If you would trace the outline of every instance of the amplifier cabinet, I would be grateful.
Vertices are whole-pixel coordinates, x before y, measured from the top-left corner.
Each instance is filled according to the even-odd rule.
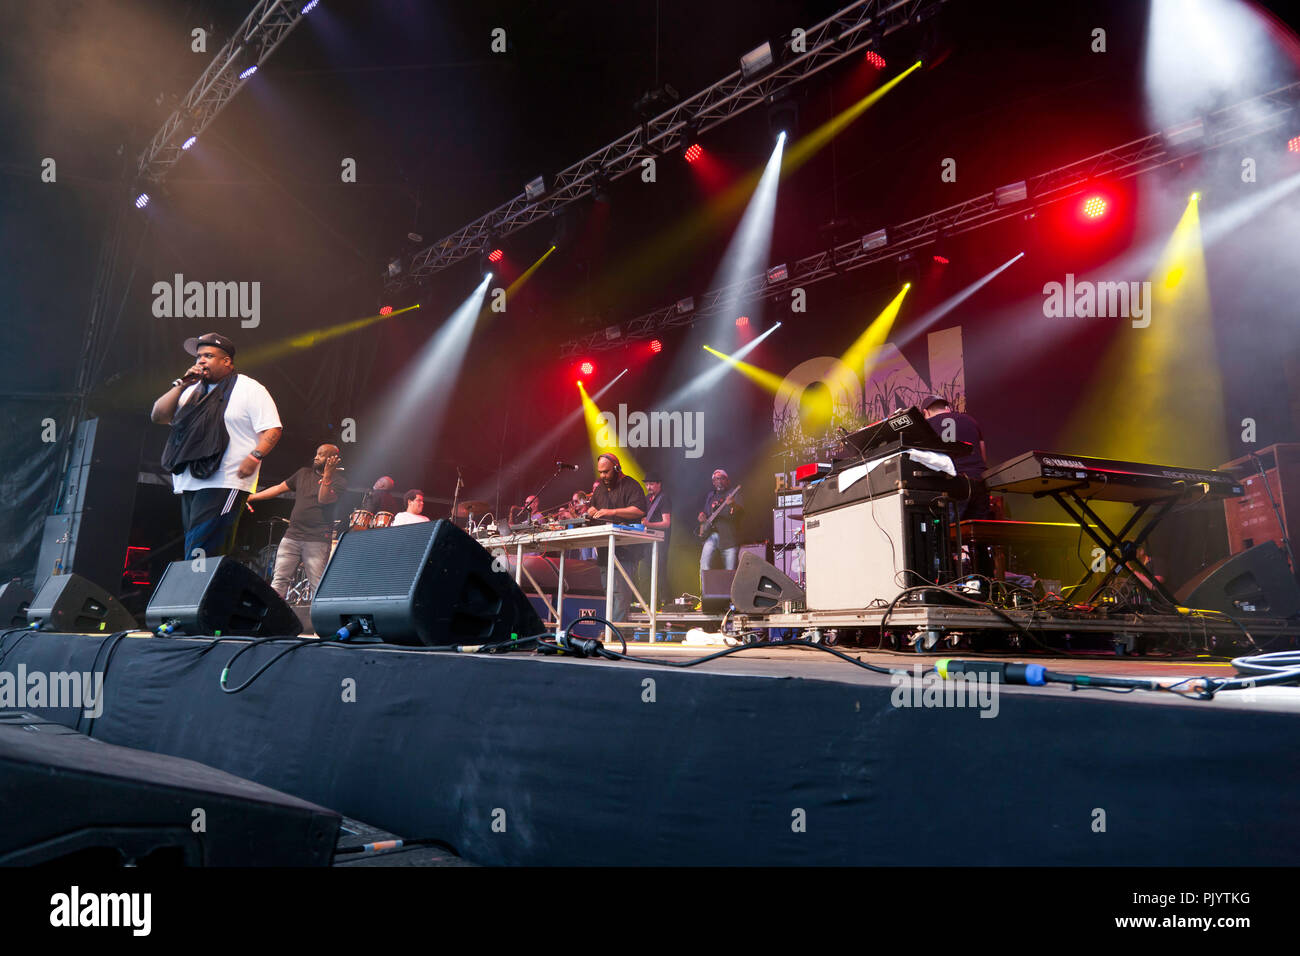
[[[910,491],[900,491],[806,515],[806,541],[807,607],[816,610],[864,609],[875,600],[891,601],[903,588],[931,582],[944,583],[952,578],[952,559],[948,541],[949,532],[948,497],[940,494]]]

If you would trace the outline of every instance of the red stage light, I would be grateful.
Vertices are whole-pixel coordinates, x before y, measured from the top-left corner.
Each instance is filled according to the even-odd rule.
[[[662,350],[662,345],[661,340],[655,339],[650,342],[650,351],[655,354],[659,354]]]
[[[1296,153],[1300,153],[1300,135],[1293,137],[1288,141],[1287,148],[1289,152]]]
[[[877,70],[883,70],[886,66],[886,62],[884,58],[874,51],[869,50],[865,55],[866,61]]]
[[[688,163],[693,163],[702,155],[702,149],[699,144],[693,144],[685,150],[684,157]]]
[[[946,257],[941,255],[935,255],[932,257],[934,263],[938,264],[945,265],[949,264],[950,260]]]
[[[503,257],[503,251],[499,248],[494,250],[487,256],[490,263],[498,263]]]
[[[393,310],[393,306],[386,306],[380,307],[379,314],[385,316],[392,314]]]
[[[736,326],[739,328],[745,328],[749,326],[749,320],[748,316],[743,315],[738,317],[736,321]]]
[[[595,365],[590,361],[583,361],[580,366],[580,370],[583,375],[588,376],[594,372]]]
[[[1101,217],[1105,214],[1107,207],[1107,202],[1103,197],[1095,195],[1088,198],[1083,205],[1082,210],[1084,216],[1090,219],[1097,219]]]

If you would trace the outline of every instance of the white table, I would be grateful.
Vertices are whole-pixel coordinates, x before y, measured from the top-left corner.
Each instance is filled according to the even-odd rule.
[[[649,631],[652,641],[656,632],[657,590],[658,586],[657,553],[665,534],[660,531],[637,530],[624,525],[608,524],[576,527],[562,530],[527,530],[478,540],[489,552],[498,549],[514,549],[516,554],[516,581],[522,588],[524,576],[556,620],[556,637],[563,633],[562,619],[565,556],[566,550],[587,547],[604,547],[608,548],[606,584],[605,620],[611,620],[615,572],[622,574],[637,601],[647,607],[649,612]],[[645,601],[631,577],[616,556],[616,549],[620,544],[624,547],[651,544],[650,602]],[[530,573],[525,569],[523,559],[525,552],[536,554],[559,552],[559,562],[556,599],[555,605]],[[621,625],[627,622],[612,622]]]

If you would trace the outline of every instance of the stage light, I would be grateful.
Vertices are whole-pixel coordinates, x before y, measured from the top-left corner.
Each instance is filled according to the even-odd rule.
[[[740,65],[743,78],[747,80],[771,66],[774,60],[771,42],[766,42],[740,57]]]
[[[402,261],[401,257],[397,257],[389,262],[386,268],[387,275],[391,278],[399,275],[402,271]]]
[[[932,257],[934,263],[942,265],[946,265],[950,263],[950,259],[942,255],[937,254]]]
[[[749,325],[749,319],[747,315],[742,315],[737,318],[735,323],[738,328],[747,328]]]
[[[585,376],[589,376],[594,373],[595,365],[590,361],[583,361],[580,365],[580,372]]]
[[[694,143],[685,150],[684,157],[688,163],[693,163],[699,158],[702,153],[702,148],[698,143]]]
[[[861,241],[861,250],[866,251],[878,248],[882,248],[888,244],[888,237],[886,229],[880,229],[862,236]]]
[[[525,189],[525,194],[527,199],[532,200],[539,198],[545,193],[545,185],[543,176],[539,176],[526,184]]]
[[[1300,153],[1300,135],[1290,138],[1287,145],[1287,151],[1294,153]]]
[[[995,188],[995,206],[1000,207],[1027,200],[1027,184],[1024,180]]]
[[[239,73],[238,80],[244,80],[250,77],[256,73],[258,69],[258,64],[252,64]]]
[[[786,264],[781,264],[768,269],[766,274],[767,282],[771,284],[782,282],[789,277],[788,269]]]
[[[181,147],[182,150],[189,150],[196,142],[198,138],[194,135],[190,135],[183,143]]]
[[[393,307],[385,305],[379,309],[379,314],[383,316],[391,315],[393,311]]]
[[[654,354],[659,354],[662,350],[662,344],[660,340],[654,338],[649,345],[650,351]]]
[[[1200,196],[1200,192],[1195,192],[1190,195],[1190,200],[1194,202],[1199,202]]]
[[[675,310],[678,315],[684,315],[694,311],[694,298],[688,296],[677,301],[675,305]]]
[[[868,50],[865,55],[866,61],[877,70],[882,70],[886,68],[886,63],[885,59],[873,50]]]
[[[304,16],[316,8],[320,1],[321,0],[309,0],[303,7],[301,12]]]
[[[496,263],[502,259],[504,254],[500,247],[492,251],[487,257],[489,262]]]
[[[150,198],[147,193],[141,193],[135,200],[135,207],[138,209],[143,209],[148,205]]]
[[[1095,220],[1100,218],[1105,214],[1107,207],[1107,202],[1103,197],[1095,195],[1088,198],[1084,203],[1082,209],[1083,215],[1087,218]]]

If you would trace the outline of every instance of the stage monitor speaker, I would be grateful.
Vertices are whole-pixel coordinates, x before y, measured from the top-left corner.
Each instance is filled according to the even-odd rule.
[[[260,575],[230,556],[220,556],[197,562],[184,560],[170,563],[165,570],[146,609],[146,623],[151,631],[168,624],[176,631],[191,635],[250,636],[296,636],[303,632],[300,618]]]
[[[705,613],[714,613],[727,610],[731,604],[731,594],[732,584],[737,572],[733,569],[710,569],[702,572],[702,584],[701,607]]]
[[[7,809],[0,833],[0,866],[52,865],[99,868],[122,866],[161,868],[180,866],[329,866],[335,846],[341,816],[333,811],[193,761],[109,744],[23,712],[0,714],[0,804]],[[195,827],[195,807],[202,807],[204,827]]]
[[[1233,616],[1252,615],[1273,618],[1288,618],[1300,612],[1300,588],[1280,548],[1272,541],[1267,541],[1238,554],[1225,558],[1188,581],[1176,594],[1178,602],[1187,608],[1217,610]]]
[[[495,570],[493,555],[448,520],[348,532],[340,540],[312,602],[312,623],[318,635],[328,637],[353,624],[359,632],[393,644],[439,646],[490,643],[544,633],[542,622],[507,570]],[[498,566],[509,567],[504,558]]]
[[[788,601],[800,603],[805,602],[805,592],[789,577],[772,564],[762,560],[753,553],[745,553],[741,555],[730,590],[730,601],[738,612],[749,614],[765,614],[780,610],[783,602]]]
[[[24,586],[20,578],[15,578],[0,588],[0,627],[24,627],[27,622],[27,611],[36,593]]]
[[[40,622],[43,630],[70,633],[108,633],[138,629],[138,621],[106,590],[76,573],[49,576],[27,610],[27,623]]]

